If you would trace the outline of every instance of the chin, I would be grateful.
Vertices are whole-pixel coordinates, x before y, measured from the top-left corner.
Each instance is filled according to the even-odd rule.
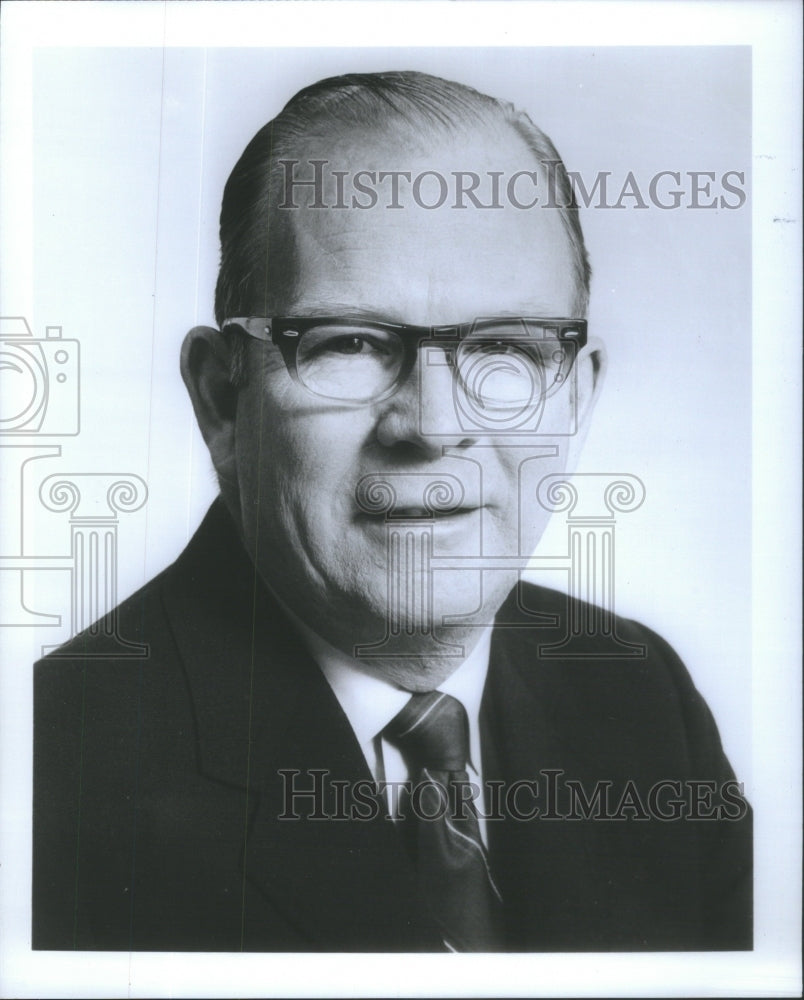
[[[390,583],[386,573],[372,575],[373,588],[364,587],[358,592],[343,594],[329,606],[339,610],[329,618],[339,638],[339,645],[354,656],[361,650],[359,658],[381,656],[421,659],[458,659],[453,668],[475,643],[480,629],[492,624],[497,610],[517,580],[517,574],[452,570],[433,573],[429,581],[421,574],[409,574]]]
[[[361,661],[366,672],[413,693],[428,692],[435,689],[458,668],[462,661],[460,658],[447,658],[442,656],[431,658],[422,656],[403,660],[394,658],[366,660]]]

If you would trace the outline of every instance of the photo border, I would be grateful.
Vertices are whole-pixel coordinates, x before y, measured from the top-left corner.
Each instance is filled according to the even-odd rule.
[[[24,892],[25,876],[10,863],[30,832],[24,804],[4,796],[2,810],[0,994],[8,996],[318,996],[398,994],[456,996],[657,996],[718,995],[797,996],[800,992],[801,810],[800,623],[800,409],[801,119],[800,78],[800,7],[792,2],[629,3],[421,2],[337,2],[216,4],[10,3],[3,5],[2,86],[4,265],[1,301],[33,306],[33,233],[24,215],[33,198],[30,166],[32,53],[36,46],[247,46],[260,30],[277,46],[410,46],[607,45],[736,44],[752,46],[754,75],[753,178],[753,396],[755,401],[753,439],[753,805],[755,813],[755,950],[751,953],[572,954],[407,956],[403,973],[381,955],[284,955],[258,954],[32,953],[20,944],[20,925],[28,925],[30,906]],[[2,664],[2,730],[0,788],[21,766],[21,735],[31,704],[29,672]],[[770,352],[756,334],[767,329],[782,331]]]

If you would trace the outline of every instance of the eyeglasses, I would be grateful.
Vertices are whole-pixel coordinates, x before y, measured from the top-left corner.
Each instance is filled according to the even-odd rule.
[[[586,344],[587,326],[586,320],[545,318],[482,318],[462,325],[429,327],[338,317],[291,318],[238,317],[226,319],[221,327],[238,329],[256,340],[273,342],[280,350],[290,377],[309,392],[326,399],[357,404],[382,401],[392,396],[410,376],[420,351],[434,350],[453,370],[463,391],[479,406],[499,409],[518,408],[542,401],[565,384],[579,350]]]

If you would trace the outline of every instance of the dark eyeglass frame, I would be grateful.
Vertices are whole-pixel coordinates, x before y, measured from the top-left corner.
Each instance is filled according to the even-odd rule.
[[[587,344],[587,320],[577,318],[507,317],[478,318],[468,323],[437,326],[422,326],[394,323],[347,316],[326,316],[322,317],[234,317],[225,319],[221,326],[221,331],[231,328],[239,329],[253,339],[274,343],[280,351],[290,377],[307,392],[320,398],[336,399],[341,402],[367,403],[381,402],[391,397],[409,377],[415,365],[419,350],[424,341],[436,346],[458,345],[472,336],[472,343],[483,345],[482,333],[485,328],[491,330],[503,324],[513,325],[520,324],[523,330],[522,342],[527,342],[528,324],[553,333],[556,339],[562,343],[575,345],[568,364],[568,375],[579,351]],[[399,372],[393,383],[378,396],[367,399],[344,399],[322,395],[305,384],[298,371],[297,354],[301,339],[309,329],[353,324],[364,330],[395,334],[402,341],[404,353]],[[499,339],[489,336],[487,343],[494,344]]]

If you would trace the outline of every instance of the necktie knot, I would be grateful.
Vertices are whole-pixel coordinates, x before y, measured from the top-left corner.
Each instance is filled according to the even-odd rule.
[[[469,728],[467,714],[462,704],[451,696],[438,691],[413,695],[402,709],[385,728],[383,735],[390,743],[398,748],[412,770],[421,771],[425,769],[452,772],[465,771],[469,755]]]

